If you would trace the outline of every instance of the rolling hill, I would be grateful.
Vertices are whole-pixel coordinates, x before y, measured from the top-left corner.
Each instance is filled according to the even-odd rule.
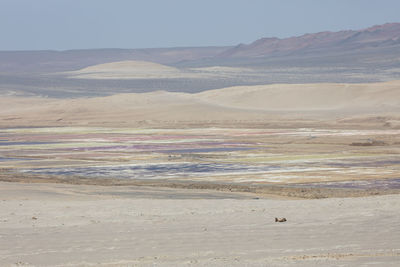
[[[183,127],[187,124],[194,125],[202,125],[212,123],[227,125],[259,123],[270,123],[274,121],[281,123],[289,121],[295,126],[304,119],[330,122],[357,117],[374,118],[363,122],[396,127],[400,126],[400,101],[398,97],[400,93],[400,81],[393,81],[384,83],[352,84],[296,84],[292,85],[284,84],[255,86],[233,87],[207,91],[194,94],[159,91],[147,93],[119,94],[103,97],[68,99],[6,97],[0,98],[0,127],[37,126],[67,126],[71,125],[112,126],[175,125],[175,127]]]

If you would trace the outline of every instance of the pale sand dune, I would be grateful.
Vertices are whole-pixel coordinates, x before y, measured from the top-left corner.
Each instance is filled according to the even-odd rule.
[[[400,111],[400,81],[391,82],[364,84],[320,84],[266,85],[226,88],[194,94],[182,93],[176,93],[161,91],[137,94],[122,94],[104,97],[72,99],[56,99],[22,98],[12,97],[0,98],[0,126],[13,126],[100,125],[104,124],[120,126],[129,125],[136,125],[142,122],[152,123],[165,122],[189,122],[193,123],[216,122],[239,122],[248,121],[266,122],[275,120],[306,119],[331,120],[357,116],[391,115],[387,119],[392,121],[392,125],[396,125]]]
[[[192,78],[204,79],[214,77],[235,77],[246,72],[257,76],[257,72],[251,69],[245,68],[226,67],[218,66],[199,68],[193,68],[184,70],[156,63],[144,61],[121,61],[95,65],[74,71],[64,72],[69,78],[88,79],[157,79]]]
[[[196,95],[180,93],[160,92],[151,92],[153,93],[133,94],[123,94],[105,97],[77,99],[66,99],[62,100],[56,99],[47,99],[43,100],[37,99],[33,99],[30,105],[29,99],[9,98],[3,98],[2,100],[5,105],[0,106],[0,125],[16,126],[21,125],[29,126],[36,125],[101,125],[104,123],[121,126],[128,125],[135,125],[141,122],[170,122],[189,121],[194,123],[218,120],[227,120],[231,121],[251,119],[265,119],[268,114],[261,114],[254,112],[226,107],[222,107],[196,99]],[[19,104],[14,108],[8,109],[8,105],[13,106],[14,101]]]
[[[122,187],[51,184],[34,184],[0,183],[0,266],[154,266],[250,266],[398,266],[400,259],[399,207],[400,195],[393,195],[358,198],[303,200],[254,199],[239,194],[236,200],[233,194],[192,190],[161,189],[141,187]],[[276,223],[274,217],[287,217],[286,223]]]
[[[336,84],[332,83],[312,84],[283,84],[252,86],[240,86],[207,91],[197,94],[199,98],[209,103],[231,107],[247,109],[270,110],[290,110],[294,111],[311,110],[336,110],[345,109],[354,110],[358,108],[368,108],[381,110],[393,108],[398,110],[400,107],[400,81],[393,81],[382,83],[354,84]]]
[[[75,71],[67,72],[68,75],[73,78],[96,79],[146,79],[169,78],[181,78],[185,76],[179,69],[172,67],[156,63],[144,61],[118,61],[120,62],[115,62],[96,65],[90,66],[80,70]]]

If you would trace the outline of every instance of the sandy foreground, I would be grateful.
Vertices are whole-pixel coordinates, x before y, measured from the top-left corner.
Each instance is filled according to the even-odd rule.
[[[335,198],[306,200],[275,198],[259,198],[255,195],[239,193],[228,193],[213,191],[149,187],[52,184],[32,184],[0,182],[0,266],[212,266],[397,266],[400,261],[400,195],[392,195],[351,198]],[[287,223],[275,223],[274,217],[286,217]]]

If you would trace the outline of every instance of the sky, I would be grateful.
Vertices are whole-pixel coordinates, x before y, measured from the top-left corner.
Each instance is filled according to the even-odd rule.
[[[394,0],[140,0],[0,0],[0,50],[58,50],[104,48],[138,48],[236,45],[240,43],[250,43],[262,37],[277,37],[282,38],[323,31],[335,31],[347,29],[360,29],[389,22],[400,22],[400,0]]]

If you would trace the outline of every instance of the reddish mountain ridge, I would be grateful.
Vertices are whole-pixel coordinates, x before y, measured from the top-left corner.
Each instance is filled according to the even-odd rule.
[[[400,45],[400,23],[386,23],[388,24],[374,26],[369,28],[355,31],[353,30],[348,30],[336,32],[322,32],[281,39],[277,38],[263,38],[247,45],[241,44],[225,51],[221,53],[218,57],[223,58],[236,58],[263,57],[273,55],[284,55],[307,52],[328,50],[331,51],[343,50],[362,49],[370,47],[388,46],[395,45]]]

